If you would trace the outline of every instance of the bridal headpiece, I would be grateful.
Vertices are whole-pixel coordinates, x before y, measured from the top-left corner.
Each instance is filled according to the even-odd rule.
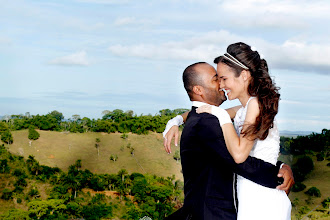
[[[246,70],[250,69],[249,68],[243,64],[238,60],[234,57],[228,53],[225,53],[223,56],[224,58],[241,67]]]

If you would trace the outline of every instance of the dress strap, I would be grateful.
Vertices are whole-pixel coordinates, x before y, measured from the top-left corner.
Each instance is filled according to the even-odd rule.
[[[246,109],[250,101],[251,100],[257,97],[253,97],[251,96],[248,100],[245,106]]]

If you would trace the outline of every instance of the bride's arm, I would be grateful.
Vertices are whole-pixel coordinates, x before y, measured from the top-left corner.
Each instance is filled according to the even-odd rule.
[[[174,143],[176,147],[178,145],[179,131],[178,126],[179,126],[183,123],[181,122],[185,123],[187,119],[187,117],[190,111],[188,111],[180,115],[179,115],[172,119],[168,121],[165,129],[163,133],[164,141],[163,145],[164,145],[165,150],[167,153],[171,153],[171,144],[173,137],[174,139]],[[232,119],[235,117],[236,113],[241,107],[241,104],[240,106],[237,106],[226,109],[226,110],[230,116],[231,120]]]
[[[234,124],[225,124],[221,127],[222,129],[223,135],[225,139],[228,150],[231,155],[234,159],[236,163],[243,163],[249,155],[254,143],[254,137],[240,134],[240,137],[238,137],[233,125]],[[257,99],[252,99],[249,103],[245,119],[242,130],[244,132],[248,126],[255,123],[256,119],[259,114],[259,105]]]
[[[235,130],[233,125],[230,120],[230,115],[224,110],[218,107],[207,105],[199,107],[196,111],[197,113],[201,113],[205,112],[210,113],[218,117],[223,133],[227,148],[229,152],[234,159],[236,163],[241,163],[245,161],[249,155],[254,143],[254,138],[250,136],[246,136],[242,135],[238,136]],[[259,108],[258,103],[256,99],[252,99],[249,103],[246,116],[242,130],[243,132],[250,124],[254,124],[259,113]]]
[[[236,163],[240,163],[244,162],[249,155],[250,152],[253,146],[255,138],[250,135],[249,136],[241,134],[239,138],[232,124],[224,124],[222,127],[223,132],[227,148],[230,153],[234,159]],[[244,132],[248,126],[255,123],[256,119],[260,112],[259,109],[259,105],[257,101],[257,99],[252,99],[249,103],[245,119],[242,130]]]

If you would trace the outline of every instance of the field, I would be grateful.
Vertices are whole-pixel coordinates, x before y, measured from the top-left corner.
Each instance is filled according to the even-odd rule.
[[[105,133],[71,133],[44,131],[37,130],[40,134],[40,139],[33,141],[29,147],[28,130],[13,131],[14,142],[9,148],[10,152],[23,156],[26,158],[30,155],[34,155],[37,160],[43,165],[54,167],[59,167],[65,171],[78,159],[82,159],[82,169],[88,169],[94,173],[102,174],[103,173],[116,173],[121,169],[125,169],[130,173],[134,172],[154,174],[165,177],[175,175],[176,179],[183,180],[181,169],[181,164],[176,162],[173,158],[173,153],[169,155],[164,151],[162,134],[154,133],[147,135],[138,135],[129,133],[126,140],[122,139],[120,133],[113,133],[109,134]],[[95,146],[96,138],[100,138],[99,156]],[[118,160],[114,162],[110,160],[110,155],[118,155]],[[131,153],[131,148],[134,148],[134,157]],[[174,147],[173,152],[179,147]]]
[[[12,132],[14,139],[14,143],[8,148],[12,153],[24,156],[26,159],[29,155],[33,155],[41,164],[53,167],[58,167],[66,171],[69,166],[79,159],[82,159],[82,169],[88,169],[95,173],[116,173],[121,169],[125,169],[130,173],[134,172],[154,174],[166,177],[175,175],[176,179],[183,180],[181,169],[181,164],[176,162],[173,158],[174,151],[180,148],[173,146],[172,153],[170,156],[164,151],[162,134],[155,133],[151,133],[147,135],[138,135],[129,133],[127,139],[121,138],[122,134],[118,133],[113,133],[109,134],[105,133],[68,133],[62,132],[40,131],[40,138],[29,145],[28,132],[27,130]],[[291,192],[289,198],[293,204],[292,213],[292,219],[301,219],[307,213],[312,218],[303,218],[306,219],[330,219],[329,215],[324,216],[324,213],[316,211],[321,208],[321,202],[330,196],[330,167],[326,166],[329,161],[316,161],[316,155],[310,155],[313,159],[315,167],[304,182],[306,189],[300,192]],[[313,186],[317,187],[321,192],[322,196],[320,198],[307,196],[304,192]],[[290,165],[294,163],[296,159],[291,156],[287,156],[281,155],[280,160]],[[99,157],[96,147],[95,149],[96,138],[100,138]],[[118,159],[116,162],[110,161],[110,155],[117,155]],[[298,218],[296,216],[305,206],[308,211],[304,214],[300,214]],[[134,155],[131,154],[131,148],[134,148]]]

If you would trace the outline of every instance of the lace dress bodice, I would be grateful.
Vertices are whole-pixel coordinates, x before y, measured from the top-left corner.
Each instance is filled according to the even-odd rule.
[[[279,153],[280,142],[280,138],[277,126],[277,123],[275,119],[274,122],[274,126],[269,131],[269,133],[265,140],[262,140],[256,139],[253,147],[249,154],[250,156],[258,158],[275,165],[276,164]],[[247,111],[248,105],[251,99],[256,98],[254,97],[250,97],[245,107],[242,107],[238,110],[234,119],[234,127],[239,137],[244,123]]]

